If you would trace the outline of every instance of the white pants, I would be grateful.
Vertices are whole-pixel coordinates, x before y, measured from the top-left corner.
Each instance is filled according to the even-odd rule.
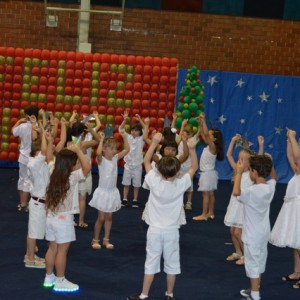
[[[175,275],[181,273],[180,263],[179,230],[176,228],[166,229],[156,228],[149,226],[147,233],[147,239],[146,252],[147,252],[145,264],[145,274],[155,274],[160,272],[160,265],[161,257],[163,254],[164,262],[164,271],[166,274]]]
[[[27,165],[25,165],[21,163],[19,163],[19,173],[18,186],[18,190],[21,191],[25,192],[29,192],[31,187],[31,182],[29,176],[29,171]]]
[[[129,167],[125,164],[123,176],[122,180],[122,184],[126,186],[130,186],[132,181],[133,188],[134,187],[141,187],[142,175],[142,165],[135,166],[133,167]]]
[[[45,204],[36,201],[31,198],[29,204],[29,211],[28,232],[28,237],[32,239],[43,239],[45,238],[46,226],[46,213]]]

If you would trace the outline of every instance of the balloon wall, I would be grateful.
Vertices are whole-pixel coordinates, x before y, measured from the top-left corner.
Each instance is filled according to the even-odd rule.
[[[104,126],[108,124],[115,127],[121,124],[124,110],[128,110],[131,121],[134,122],[134,117],[137,113],[143,118],[150,117],[150,130],[163,128],[165,116],[171,120],[175,105],[178,62],[177,58],[124,55],[118,55],[103,53],[94,53],[68,52],[64,51],[0,47],[0,133],[1,151],[0,160],[9,160],[14,161],[18,159],[18,138],[11,136],[11,128],[20,117],[22,109],[29,105],[34,105],[54,113],[56,117],[69,119],[74,109],[80,114],[88,114],[98,110],[100,121]]]

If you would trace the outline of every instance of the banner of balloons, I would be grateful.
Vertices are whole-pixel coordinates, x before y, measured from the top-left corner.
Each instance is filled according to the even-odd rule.
[[[75,109],[80,114],[88,114],[98,110],[100,120],[103,125],[119,126],[123,120],[122,115],[125,109],[129,111],[130,119],[134,122],[134,117],[137,113],[143,118],[150,117],[150,130],[163,128],[165,116],[171,120],[175,105],[178,62],[177,58],[106,54],[73,52],[51,50],[29,49],[6,47],[0,47],[0,135],[1,149],[0,160],[18,160],[18,138],[11,136],[11,128],[20,117],[22,110],[29,105],[35,105],[47,111],[51,111],[59,118],[63,117],[68,120]]]
[[[180,101],[176,111],[177,115],[176,124],[176,128],[181,128],[181,126],[183,119],[188,119],[189,124],[193,125],[193,131],[197,132],[198,127],[198,123],[195,118],[199,116],[202,111],[203,113],[205,109],[204,102],[204,87],[200,80],[200,70],[195,66],[191,67],[193,68],[188,69],[187,74],[185,79],[185,83],[180,93],[179,101]]]

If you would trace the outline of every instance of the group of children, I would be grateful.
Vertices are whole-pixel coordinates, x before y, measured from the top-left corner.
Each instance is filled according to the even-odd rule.
[[[18,189],[20,193],[19,210],[26,211],[28,198],[30,192],[27,250],[24,260],[26,267],[46,268],[45,286],[54,286],[55,291],[76,291],[80,287],[64,278],[68,251],[71,243],[75,240],[74,215],[79,213],[79,227],[88,227],[84,220],[87,195],[92,193],[91,178],[91,148],[97,146],[96,157],[99,173],[99,182],[88,205],[98,210],[98,216],[94,228],[94,235],[90,245],[97,251],[103,247],[114,250],[114,245],[110,243],[110,235],[112,224],[112,214],[123,206],[128,206],[128,197],[130,185],[134,185],[132,207],[139,207],[138,200],[139,189],[142,184],[142,165],[144,164],[146,174],[143,187],[149,189],[149,197],[144,210],[142,218],[149,226],[147,234],[145,272],[142,292],[136,296],[128,296],[128,300],[147,299],[154,276],[160,269],[160,262],[162,253],[164,258],[164,270],[167,275],[167,290],[165,296],[166,300],[175,299],[173,293],[176,277],[180,272],[179,247],[179,227],[186,223],[183,203],[184,195],[187,191],[187,200],[185,209],[192,209],[193,177],[199,166],[200,174],[198,191],[202,192],[203,205],[201,214],[192,219],[196,221],[213,220],[215,203],[214,192],[217,188],[218,176],[215,166],[216,160],[222,160],[224,155],[223,137],[221,131],[213,128],[208,130],[203,112],[197,119],[199,124],[197,133],[193,134],[193,127],[184,120],[179,134],[171,127],[164,128],[163,133],[153,132],[150,138],[148,132],[149,121],[136,116],[137,122],[133,125],[129,134],[125,132],[125,125],[128,115],[125,111],[123,123],[117,129],[123,140],[123,149],[117,152],[117,143],[113,137],[105,137],[104,132],[98,132],[101,125],[96,112],[93,117],[96,121],[96,128],[83,120],[76,120],[76,112],[71,116],[69,128],[63,117],[60,122],[60,140],[55,146],[54,139],[58,131],[58,122],[51,114],[49,121],[43,109],[39,112],[36,107],[29,107],[24,110],[26,118],[19,120],[12,129],[12,133],[21,139]],[[290,247],[294,249],[295,268],[293,273],[282,278],[287,281],[297,281],[293,287],[300,288],[300,244],[297,206],[299,197],[300,150],[295,137],[295,131],[288,130],[287,156],[295,175],[289,182],[284,204],[272,231],[271,238],[269,216],[270,204],[275,193],[276,175],[270,155],[263,155],[263,137],[258,137],[259,151],[258,155],[245,148],[240,151],[238,161],[234,161],[232,154],[235,143],[242,137],[238,134],[233,137],[227,150],[227,158],[234,171],[234,185],[224,222],[229,227],[235,252],[228,256],[226,260],[235,260],[239,264],[245,264],[246,273],[250,280],[250,289],[241,290],[241,294],[247,299],[260,300],[260,276],[265,270],[268,242],[280,247]],[[43,239],[44,235],[50,243],[44,260],[36,255],[37,250],[36,239]],[[125,162],[123,178],[123,200],[117,187],[118,161],[123,158]],[[200,137],[207,145],[200,156],[199,165],[195,149]],[[143,158],[143,150],[145,143],[150,146]],[[103,243],[99,242],[102,228],[104,228]],[[42,114],[42,121],[38,122],[38,113]],[[292,229],[293,235],[286,233]],[[173,122],[177,119],[174,113]]]

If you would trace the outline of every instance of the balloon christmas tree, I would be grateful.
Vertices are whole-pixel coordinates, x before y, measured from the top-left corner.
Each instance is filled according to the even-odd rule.
[[[176,112],[177,114],[176,125],[175,123],[176,128],[180,129],[183,120],[188,118],[188,123],[192,125],[195,133],[198,128],[198,123],[196,119],[205,108],[204,105],[204,87],[201,83],[200,78],[200,70],[196,66],[192,66],[192,68],[188,69],[186,77],[185,82],[180,93],[179,102]]]

